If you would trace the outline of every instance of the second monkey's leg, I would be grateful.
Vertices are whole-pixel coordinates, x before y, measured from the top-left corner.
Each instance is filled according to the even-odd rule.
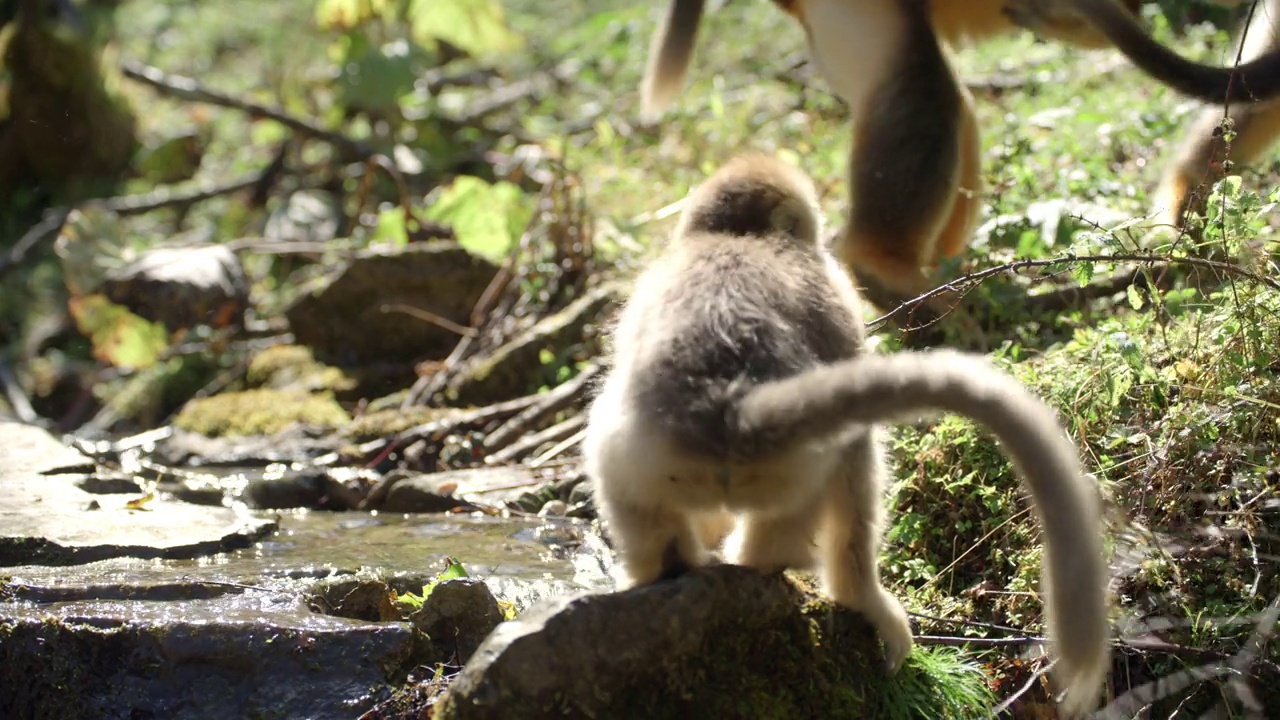
[[[959,130],[960,153],[957,192],[950,216],[940,232],[934,254],[927,264],[931,265],[941,260],[958,256],[965,251],[976,227],[980,215],[982,183],[981,172],[981,139],[973,104],[973,98],[966,88],[958,84],[956,88],[960,95],[961,103],[961,122]]]
[[[1235,104],[1229,108],[1235,135],[1229,147],[1218,129],[1225,113],[1222,106],[1208,106],[1201,110],[1185,134],[1175,158],[1165,173],[1154,196],[1153,209],[1156,215],[1150,223],[1161,232],[1180,229],[1187,211],[1201,212],[1212,184],[1224,176],[1224,160],[1230,160],[1238,165],[1253,163],[1280,139],[1280,102]],[[1280,0],[1263,0],[1254,10],[1253,19],[1244,30],[1238,44],[1243,43],[1241,58],[1246,61],[1280,48]]]
[[[975,197],[957,209],[958,188],[966,155],[977,151],[964,146],[977,135],[964,129],[973,123],[964,94],[923,12],[913,5],[901,4],[902,12],[908,13],[903,39],[892,62],[865,104],[854,109],[854,136],[850,169],[851,215],[837,251],[861,279],[866,274],[908,299],[933,286],[921,269],[935,263],[943,232],[947,233],[946,243],[952,251],[965,247],[976,213],[969,211]]]

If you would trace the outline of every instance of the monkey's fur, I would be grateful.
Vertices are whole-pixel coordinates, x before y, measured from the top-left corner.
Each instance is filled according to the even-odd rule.
[[[852,110],[854,130],[850,161],[850,219],[834,250],[865,286],[874,289],[878,304],[908,300],[931,288],[930,272],[942,261],[965,252],[979,217],[982,187],[980,135],[970,94],[957,77],[943,45],[979,41],[1027,25],[1039,35],[1086,47],[1115,45],[1147,73],[1194,97],[1209,100],[1248,100],[1238,112],[1244,131],[1233,150],[1243,163],[1260,157],[1280,133],[1280,102],[1259,103],[1280,93],[1279,23],[1254,21],[1254,33],[1271,39],[1266,52],[1252,52],[1253,62],[1236,69],[1193,64],[1157,43],[1136,21],[1140,0],[771,0],[803,26],[815,66]],[[674,102],[688,70],[704,5],[703,0],[672,0],[653,37],[641,94],[641,116],[652,121]],[[1186,140],[1181,155],[1162,180],[1155,203],[1164,220],[1179,227],[1196,181],[1205,176],[1211,155],[1222,148],[1206,118]],[[1280,0],[1265,0],[1273,14],[1280,9]]]
[[[890,668],[896,671],[914,644],[902,605],[880,583],[877,566],[886,470],[878,423],[914,419],[938,410],[965,414],[995,433],[1030,490],[1047,537],[1043,572],[1048,622],[1060,686],[1070,689],[1062,709],[1073,713],[1093,707],[1108,663],[1105,561],[1096,489],[1083,476],[1074,447],[1042,400],[980,357],[946,350],[869,355],[857,292],[848,276],[822,245],[815,187],[804,173],[770,156],[752,153],[728,162],[689,197],[668,248],[641,274],[613,332],[613,363],[590,410],[584,443],[585,468],[618,558],[620,587],[644,584],[712,562],[726,515],[737,523],[725,541],[724,560],[769,571],[818,565],[826,590],[836,602],[864,614],[879,632]]]

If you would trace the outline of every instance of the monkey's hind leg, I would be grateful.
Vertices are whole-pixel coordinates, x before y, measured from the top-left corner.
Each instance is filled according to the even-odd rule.
[[[1151,205],[1156,213],[1151,225],[1165,230],[1182,228],[1187,211],[1204,212],[1204,202],[1213,184],[1227,174],[1225,161],[1229,160],[1237,166],[1253,163],[1280,139],[1280,102],[1235,106],[1231,110],[1234,137],[1229,147],[1218,128],[1224,116],[1221,107],[1208,107],[1200,111],[1183,140],[1178,155],[1163,177]]]
[[[681,575],[693,568],[709,564],[714,558],[703,545],[690,517],[684,513],[661,506],[643,506],[624,500],[609,498],[606,492],[597,495],[600,506],[600,513],[615,547],[618,572],[615,579],[618,590],[622,590]]]
[[[891,674],[897,671],[914,646],[914,641],[906,613],[900,602],[881,585],[878,572],[878,557],[884,512],[882,506],[885,468],[878,430],[870,430],[845,448],[842,465],[831,476],[826,492],[821,540],[823,582],[827,591],[835,602],[860,613],[875,627],[885,648],[886,663]]]
[[[749,512],[744,514],[736,528],[725,541],[724,558],[727,563],[752,567],[767,573],[778,572],[790,568],[807,568],[813,566],[815,533],[821,513],[822,493],[815,493],[812,498],[805,498],[795,506],[767,512]]]
[[[1175,158],[1163,177],[1151,203],[1156,216],[1149,222],[1157,238],[1183,228],[1185,214],[1189,211],[1202,212],[1210,185],[1227,174],[1224,161],[1229,160],[1238,165],[1252,164],[1280,139],[1280,102],[1234,104],[1229,107],[1235,136],[1229,145],[1218,129],[1224,115],[1222,105],[1210,105],[1201,110],[1185,134]],[[1255,10],[1252,20],[1243,31],[1236,45],[1243,60],[1247,61],[1280,49],[1280,0],[1264,0]]]
[[[981,138],[974,112],[972,96],[964,86],[957,86],[961,101],[961,114],[958,135],[960,150],[957,187],[953,205],[947,221],[940,231],[933,257],[928,259],[928,265],[932,266],[940,260],[957,256],[965,251],[972,237],[980,215],[982,198],[981,157]]]

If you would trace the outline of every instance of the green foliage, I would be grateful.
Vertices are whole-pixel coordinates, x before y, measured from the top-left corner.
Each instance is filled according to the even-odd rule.
[[[496,54],[518,50],[522,44],[522,39],[506,26],[501,0],[409,0],[407,16],[412,28],[415,41],[424,45],[432,41],[443,40],[476,57],[490,57]]]
[[[920,647],[914,650],[901,670],[889,683],[888,690],[882,697],[882,703],[871,712],[865,713],[866,717],[902,719],[927,718],[951,718],[960,719],[982,717],[988,714],[996,700],[980,667],[956,648],[941,647]]]
[[[424,586],[420,595],[409,592],[395,595],[395,602],[406,612],[411,612],[420,608],[438,584],[445,581],[457,578],[470,577],[463,566],[456,558],[450,557],[446,559],[446,567]]]
[[[168,347],[169,335],[163,324],[149,321],[133,313],[124,307],[110,302],[103,294],[72,297],[68,302],[69,310],[80,332],[91,340],[94,357],[115,366],[139,369],[151,367]]]
[[[534,207],[532,200],[516,185],[503,181],[491,184],[477,177],[463,175],[454,179],[429,206],[424,214],[429,219],[451,226],[462,245],[470,251],[495,262],[500,262],[515,245],[533,213]]]

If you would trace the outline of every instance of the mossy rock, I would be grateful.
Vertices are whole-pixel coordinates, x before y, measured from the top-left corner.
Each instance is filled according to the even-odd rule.
[[[666,718],[863,718],[957,720],[986,716],[993,701],[984,675],[953,650],[916,649],[896,676],[887,678],[876,634],[860,616],[819,598],[809,580],[766,575],[742,567],[718,566],[628,591],[556,599],[536,607],[490,634],[435,708],[435,720],[576,717],[659,720]]]
[[[258,353],[252,358],[247,369],[246,381],[250,387],[261,388],[288,389],[307,391],[329,391],[340,392],[353,389],[356,383],[341,370],[324,364],[316,360],[310,348],[302,345],[275,345]]]
[[[295,423],[334,428],[344,425],[351,419],[331,395],[269,389],[253,389],[244,391],[225,393],[211,397],[191,400],[182,409],[174,423],[177,427],[211,437],[258,435],[272,435]]]

